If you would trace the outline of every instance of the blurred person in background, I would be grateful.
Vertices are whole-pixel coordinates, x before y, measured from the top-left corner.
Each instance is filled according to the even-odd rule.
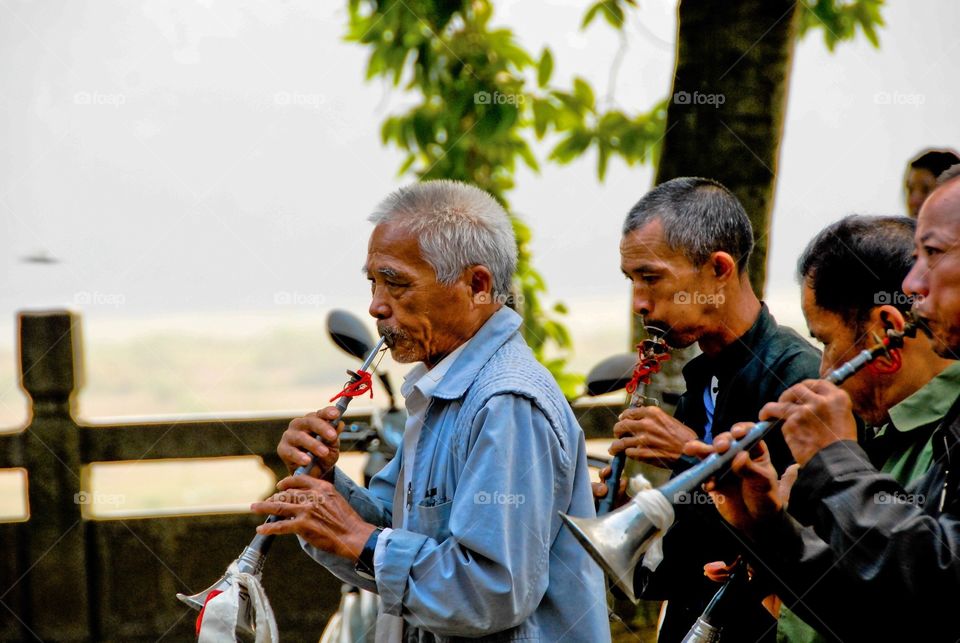
[[[937,184],[937,178],[950,167],[960,162],[960,155],[949,149],[929,149],[922,152],[909,162],[904,180],[908,213],[911,218],[916,219],[922,204],[935,188]]]

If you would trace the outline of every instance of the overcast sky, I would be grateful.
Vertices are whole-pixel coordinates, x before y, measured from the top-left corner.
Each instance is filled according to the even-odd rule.
[[[367,50],[342,40],[347,16],[343,1],[59,2],[0,0],[0,329],[8,342],[16,309],[72,305],[90,316],[121,320],[200,312],[261,311],[283,317],[344,305],[363,310],[368,288],[359,273],[370,228],[364,217],[381,197],[407,180],[395,176],[402,156],[380,145],[379,124],[408,101],[398,89],[363,81]],[[798,46],[791,83],[772,233],[768,296],[781,318],[799,319],[792,269],[800,250],[819,228],[847,213],[896,213],[904,211],[901,179],[905,161],[918,149],[932,145],[959,146],[957,64],[960,3],[944,0],[890,0],[878,51],[861,38],[827,53],[818,31]],[[599,302],[622,307],[625,329],[628,289],[618,269],[618,230],[626,210],[651,186],[652,168],[612,162],[605,185],[595,179],[595,159],[591,156],[563,169],[545,164],[540,176],[521,170],[511,199],[516,211],[533,226],[535,259],[554,296],[568,301],[578,315]],[[579,74],[625,109],[644,110],[668,93],[674,64],[675,2],[647,0],[630,17],[627,53],[613,87],[608,86],[618,40],[602,20],[579,32],[585,0],[498,0],[494,21],[512,27],[523,45],[537,54],[545,43],[554,50],[558,85]],[[60,263],[23,262],[23,258],[48,256]]]

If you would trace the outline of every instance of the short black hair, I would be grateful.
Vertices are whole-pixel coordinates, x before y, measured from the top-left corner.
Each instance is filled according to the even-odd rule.
[[[921,153],[910,162],[909,167],[913,169],[925,169],[931,172],[936,179],[940,175],[952,166],[960,163],[960,156],[951,150],[945,149],[929,149]]]
[[[662,221],[666,246],[681,253],[697,268],[706,264],[712,253],[721,251],[729,254],[736,260],[739,272],[745,271],[753,246],[753,231],[748,217],[741,203],[732,192],[715,180],[696,177],[680,177],[662,183],[643,196],[630,210],[623,225],[623,234],[626,235],[654,220]]]
[[[890,304],[905,312],[910,309],[911,299],[902,293],[902,283],[913,264],[915,220],[901,216],[877,216],[849,215],[825,228],[810,242],[798,260],[797,273],[799,281],[810,285],[817,306],[840,315],[847,321],[863,322],[872,310],[877,305]]]

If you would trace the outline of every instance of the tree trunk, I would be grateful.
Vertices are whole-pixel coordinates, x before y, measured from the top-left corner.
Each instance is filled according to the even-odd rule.
[[[727,186],[742,202],[754,227],[755,248],[748,267],[755,291],[762,296],[765,287],[768,238],[789,81],[801,4],[792,0],[741,0],[721,3],[681,0],[679,6],[677,64],[667,115],[666,132],[656,178],[657,184],[679,176],[698,176],[715,179]]]
[[[655,180],[657,184],[681,176],[697,176],[715,179],[727,186],[742,202],[753,226],[755,245],[748,267],[754,290],[762,297],[765,287],[768,241],[778,159],[785,115],[789,79],[802,4],[789,0],[739,0],[735,2],[706,2],[702,0],[681,0],[678,9],[677,64],[667,114],[665,134]],[[676,352],[653,387],[660,391],[683,391],[680,369],[697,351],[693,348]],[[636,323],[633,335],[637,342],[643,335],[643,329]]]

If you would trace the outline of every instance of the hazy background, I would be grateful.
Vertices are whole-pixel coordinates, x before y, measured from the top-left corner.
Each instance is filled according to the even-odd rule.
[[[351,360],[332,349],[323,329],[326,310],[342,306],[365,316],[367,284],[359,272],[370,228],[364,217],[381,197],[410,179],[395,175],[402,155],[380,145],[379,124],[405,104],[398,90],[363,82],[367,50],[342,41],[347,19],[343,1],[64,2],[0,0],[0,426],[15,430],[25,419],[25,401],[15,382],[15,315],[17,310],[68,307],[82,312],[87,382],[78,403],[84,416],[318,408],[339,385]],[[903,213],[902,173],[907,159],[923,146],[958,146],[956,66],[960,4],[946,0],[889,0],[879,51],[861,37],[829,54],[818,31],[799,43],[791,82],[772,234],[767,300],[779,320],[802,328],[793,270],[796,257],[817,229],[847,213]],[[511,203],[533,229],[535,263],[548,280],[550,296],[568,303],[579,371],[628,346],[629,290],[618,269],[619,226],[626,211],[651,185],[652,169],[612,162],[605,185],[597,183],[593,154],[562,170],[547,164],[539,176],[521,167]],[[498,0],[494,22],[510,26],[530,52],[549,44],[556,60],[555,84],[581,74],[609,101],[642,112],[669,92],[674,63],[676,2],[647,0],[629,17],[628,48],[618,74],[610,74],[619,38],[599,20],[586,33],[579,30],[586,0]]]

